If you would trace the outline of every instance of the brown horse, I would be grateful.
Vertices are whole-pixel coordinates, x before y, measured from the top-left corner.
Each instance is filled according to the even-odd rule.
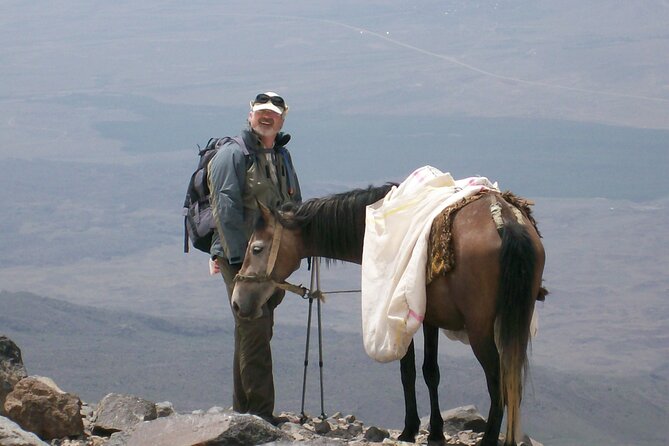
[[[444,444],[443,425],[438,399],[439,370],[437,361],[438,329],[466,330],[473,351],[485,373],[490,400],[490,407],[487,425],[481,444],[485,446],[497,445],[505,406],[507,410],[506,445],[516,444],[518,438],[523,380],[528,367],[527,356],[530,321],[536,300],[542,300],[546,292],[541,286],[545,253],[528,206],[520,199],[510,200],[514,195],[489,192],[453,211],[449,227],[448,244],[454,264],[449,271],[433,278],[427,286],[426,311],[423,326],[425,353],[422,369],[429,392],[431,410],[429,444]],[[299,267],[301,259],[313,256],[359,263],[362,257],[366,206],[376,202],[388,193],[392,184],[379,187],[371,187],[311,200],[273,213],[264,208],[249,243],[245,258],[235,286],[231,304],[238,316],[253,318],[278,286],[286,288],[285,279]],[[400,364],[405,400],[405,425],[399,440],[414,442],[420,425],[415,396],[415,359],[414,346],[412,341]]]

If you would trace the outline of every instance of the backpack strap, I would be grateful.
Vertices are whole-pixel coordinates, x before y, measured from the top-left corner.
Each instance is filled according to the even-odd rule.
[[[189,238],[187,226],[187,216],[184,215],[184,253],[189,253]]]

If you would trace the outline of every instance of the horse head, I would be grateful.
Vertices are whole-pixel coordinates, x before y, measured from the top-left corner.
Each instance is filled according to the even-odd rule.
[[[242,266],[235,279],[235,284],[231,300],[232,309],[237,316],[244,319],[254,319],[262,316],[262,308],[273,294],[300,265],[299,240],[294,231],[284,227],[278,214],[273,214],[271,210],[259,203],[260,214],[256,222],[254,231],[249,241]]]

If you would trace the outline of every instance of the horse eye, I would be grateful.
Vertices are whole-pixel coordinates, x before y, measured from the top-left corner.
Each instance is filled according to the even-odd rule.
[[[252,247],[252,252],[255,256],[256,255],[260,254],[263,250],[262,246],[257,246],[257,245]]]

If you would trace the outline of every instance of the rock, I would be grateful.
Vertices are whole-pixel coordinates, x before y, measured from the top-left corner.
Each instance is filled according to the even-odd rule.
[[[363,433],[363,428],[361,424],[359,423],[350,423],[346,428],[347,431],[350,436],[350,438],[353,438]]]
[[[17,345],[10,339],[3,335],[0,338],[0,415],[5,415],[4,405],[7,395],[12,391],[14,387],[19,381],[28,375],[22,361],[21,351]]]
[[[231,410],[227,410],[219,406],[214,406],[212,407],[205,412],[208,414],[213,414],[220,413],[231,412]]]
[[[0,445],[5,446],[48,446],[48,444],[43,441],[33,433],[24,431],[18,424],[3,416],[0,416]]]
[[[293,439],[293,440],[298,441],[312,440],[320,437],[315,432],[306,428],[300,424],[295,422],[290,421],[282,424],[279,428]]]
[[[94,407],[82,401],[82,406],[80,412],[82,418],[84,429],[84,433],[90,435],[93,429],[92,420],[94,416]]]
[[[473,432],[472,430],[459,431],[456,436],[459,443],[458,444],[470,445],[474,445],[484,436],[480,433]]]
[[[327,434],[332,430],[331,426],[327,420],[314,419],[313,423],[314,431],[315,432],[320,435],[323,435]]]
[[[268,443],[262,446],[368,446],[368,443],[351,442],[344,440],[325,437],[316,437],[315,439],[306,441],[281,441]]]
[[[34,433],[45,440],[82,435],[84,431],[81,409],[82,404],[80,399],[76,395],[64,392],[57,387],[50,379],[30,376],[23,379],[17,383],[12,391],[7,397],[5,403],[5,410],[9,418],[19,424],[23,429]]]
[[[96,410],[93,422],[93,433],[100,435],[109,435],[115,432],[129,430],[137,424],[143,421],[149,421],[157,418],[157,413],[156,404],[150,401],[131,395],[111,393],[105,396],[100,402]]]
[[[367,441],[372,442],[383,442],[385,439],[390,437],[389,432],[386,430],[380,429],[374,426],[370,426],[365,433],[363,438]]]
[[[52,440],[50,444],[52,446],[114,446],[109,443],[109,439],[105,437],[92,436],[90,437],[78,437],[72,439],[68,438],[56,440]]]
[[[519,446],[543,446],[542,444],[526,435],[524,435],[523,438],[519,444]]]
[[[325,434],[327,437],[348,440],[353,439],[356,435],[355,433],[350,431],[347,427],[342,427],[338,426]]]
[[[255,445],[292,440],[290,436],[278,428],[256,416],[229,412],[225,413],[190,414],[184,415],[176,414],[172,416],[138,424],[132,431],[127,441],[127,446],[180,446],[213,445],[220,446]]]
[[[456,435],[461,431],[470,430],[477,433],[485,432],[486,424],[485,418],[481,415],[476,407],[472,405],[468,405],[445,411],[442,411],[442,417],[444,421],[444,432],[450,435]],[[426,422],[422,427],[427,429],[428,423]]]
[[[162,402],[156,403],[156,414],[158,418],[169,416],[175,413],[175,412],[174,408],[171,402],[165,401],[166,402]]]
[[[363,424],[355,419],[354,415],[348,415],[343,418],[338,411],[336,414],[324,420],[322,420],[317,418],[312,420],[314,431],[320,435],[323,435],[329,438],[334,438],[350,440],[362,435],[363,429]]]
[[[130,437],[130,433],[121,431],[112,434],[104,445],[105,446],[126,446]]]

